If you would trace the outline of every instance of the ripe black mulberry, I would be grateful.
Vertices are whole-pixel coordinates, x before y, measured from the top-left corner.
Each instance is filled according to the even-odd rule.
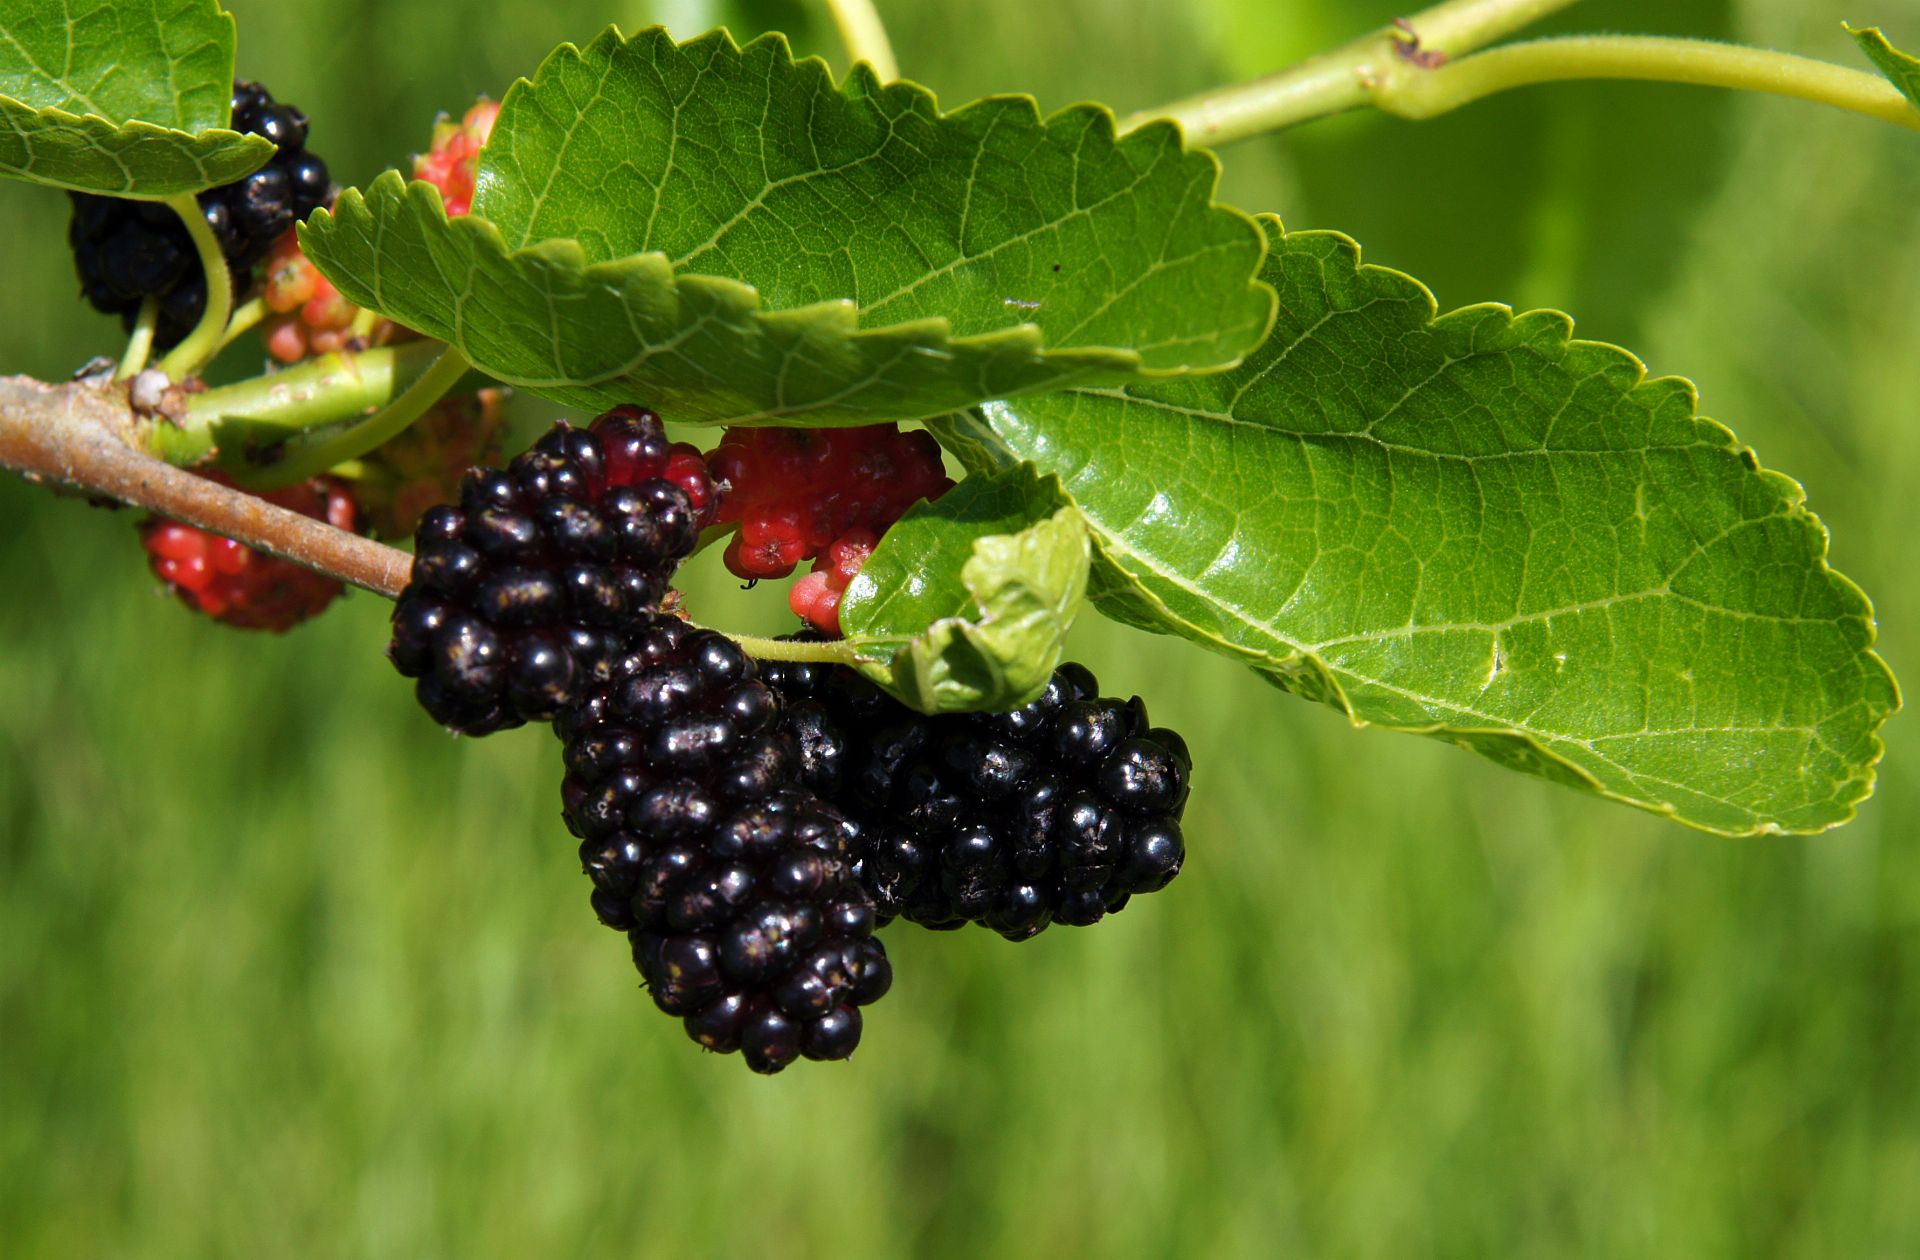
[[[594,887],[591,902],[604,924],[628,933],[636,965],[660,1010],[681,1018],[690,1038],[717,1052],[740,1051],[753,1071],[772,1074],[799,1058],[845,1059],[861,1039],[862,1007],[882,997],[891,984],[891,968],[874,932],[875,906],[856,875],[857,831],[845,816],[798,783],[801,750],[780,727],[778,698],[757,677],[753,661],[733,641],[666,616],[641,616],[609,675],[558,716],[554,728],[565,742],[564,814]]]
[[[927,716],[902,705],[848,667],[764,661],[760,673],[783,701],[782,725],[801,751],[801,782],[853,818],[862,831],[861,877],[884,920],[896,915],[937,930],[979,922],[1016,941],[1034,937],[1050,923],[1085,926],[1124,906],[1130,897],[1162,889],[1178,873],[1185,854],[1180,819],[1189,790],[1191,758],[1179,734],[1151,725],[1143,701],[1100,697],[1094,675],[1076,663],[1058,668],[1040,699],[1014,712]]]
[[[166,204],[72,193],[73,214],[68,233],[84,295],[101,312],[120,315],[130,330],[145,298],[159,299],[154,345],[162,350],[178,343],[200,321],[207,301],[206,278],[187,228]],[[277,146],[276,155],[264,166],[240,180],[199,194],[199,208],[232,269],[236,294],[246,287],[246,271],[265,258],[282,235],[330,198],[331,180],[326,163],[306,149],[310,120],[295,106],[278,102],[257,82],[234,82],[231,125],[234,130],[265,136]]]
[[[696,450],[670,445],[656,414],[624,406],[599,417],[588,430],[558,424],[505,469],[474,469],[463,478],[459,504],[431,508],[419,519],[412,576],[394,611],[390,657],[401,674],[418,679],[417,696],[428,713],[452,730],[477,735],[552,717],[594,683],[608,677],[620,652],[622,629],[661,603],[678,562],[691,553],[714,506],[714,490]]]

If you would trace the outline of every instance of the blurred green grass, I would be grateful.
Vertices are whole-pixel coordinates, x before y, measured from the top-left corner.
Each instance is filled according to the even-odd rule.
[[[888,933],[899,976],[851,1066],[805,1065],[771,1082],[694,1050],[643,998],[618,938],[594,925],[556,803],[557,747],[538,731],[456,743],[428,724],[381,660],[383,606],[364,595],[281,640],[227,634],[156,594],[130,538],[132,514],[97,511],[0,479],[0,1256],[1042,1255],[1899,1257],[1920,1246],[1920,748],[1896,720],[1879,793],[1852,826],[1819,838],[1723,842],[1509,774],[1439,744],[1368,731],[1257,686],[1227,662],[1089,620],[1077,653],[1190,737],[1200,766],[1187,871],[1173,887],[1092,932],[1057,930],[1016,948],[985,934]],[[1835,534],[1834,561],[1876,597],[1895,670],[1916,659],[1920,358],[1920,151],[1909,136],[1801,105],[1599,84],[1517,96],[1429,125],[1360,117],[1227,151],[1225,196],[1303,227],[1338,227],[1435,286],[1444,304],[1499,298],[1554,304],[1702,388],[1705,408],[1803,483]],[[342,179],[361,181],[423,142],[429,118],[525,71],[551,42],[663,13],[687,33],[713,20],[709,6],[233,3],[243,68],[309,108]],[[888,4],[903,64],[953,103],[997,89],[1142,107],[1395,13],[1375,1],[918,5]],[[0,370],[56,375],[117,342],[110,324],[69,303],[58,194],[0,188],[0,253],[19,314],[0,325]],[[1592,0],[1581,23],[1719,32],[1848,60],[1836,13],[1786,0]],[[727,625],[769,615],[703,567],[689,599]],[[1920,3],[1888,0],[1869,17],[1920,41]],[[744,22],[807,23],[801,5],[757,0]],[[798,44],[832,55],[815,18]]]

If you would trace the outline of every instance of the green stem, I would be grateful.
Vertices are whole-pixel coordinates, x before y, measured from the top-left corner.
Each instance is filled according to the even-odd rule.
[[[342,431],[324,436],[307,433],[288,441],[281,458],[255,471],[236,473],[234,480],[252,489],[271,489],[300,482],[345,461],[364,455],[398,436],[443,398],[471,369],[468,360],[454,347],[445,345],[438,359],[397,397],[372,416]]]
[[[142,301],[127,347],[113,379],[117,381],[130,379],[143,371],[150,357],[158,315],[158,297],[149,296]]]
[[[223,350],[242,335],[258,325],[267,314],[264,299],[255,297],[240,305],[233,313],[220,341],[219,349]]]
[[[857,665],[861,659],[858,652],[847,640],[795,641],[740,635],[722,631],[742,647],[750,656],[760,659],[799,662],[812,662]]]
[[[871,0],[826,0],[851,61],[869,63],[882,83],[899,79],[899,69],[887,32]]]
[[[1416,43],[1420,54],[1462,55],[1571,6],[1578,0],[1449,0],[1426,10],[1397,27],[1381,28],[1339,48],[1256,80],[1233,85],[1130,116],[1119,127],[1124,132],[1157,120],[1175,121],[1193,142],[1216,146],[1373,104],[1377,91],[1408,75],[1427,73],[1412,58]]]
[[[1383,111],[1411,119],[1426,119],[1500,92],[1538,83],[1599,79],[1620,79],[1692,84],[1794,97],[1920,130],[1920,112],[1888,81],[1876,75],[1791,54],[1700,40],[1644,36],[1586,36],[1537,40],[1500,47],[1400,80],[1375,94],[1375,102]]]
[[[1408,23],[1408,32],[1420,40],[1423,48],[1453,56],[1481,47],[1570,7],[1579,0],[1451,0],[1424,11]]]
[[[218,352],[233,309],[231,276],[223,253],[194,195],[182,195],[166,199],[166,203],[182,220],[195,244],[205,279],[207,294],[206,308],[199,323],[160,363],[159,367],[173,380],[182,380],[197,375]]]
[[[204,460],[228,434],[266,431],[276,440],[307,429],[353,419],[394,400],[440,360],[441,343],[420,341],[366,351],[323,355],[282,370],[188,397],[188,414],[180,423],[155,425],[147,436],[148,450],[174,464],[193,464]]]

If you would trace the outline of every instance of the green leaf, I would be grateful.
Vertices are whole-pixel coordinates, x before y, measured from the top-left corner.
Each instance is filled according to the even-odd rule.
[[[228,130],[235,38],[233,19],[213,0],[10,0],[0,19],[0,174],[50,186],[125,197],[160,199],[233,182],[264,164],[275,151],[269,140]]]
[[[1061,658],[1063,640],[1084,598],[1090,564],[1087,527],[1053,479],[1039,480],[1028,466],[970,477],[936,501],[921,504],[894,526],[848,588],[841,606],[841,624],[848,641],[862,656],[861,670],[906,703],[928,713],[1015,708],[1039,695]]]
[[[640,399],[683,421],[844,424],[930,416],[981,401],[1079,382],[1106,383],[1229,367],[1259,343],[1273,320],[1273,292],[1256,281],[1264,241],[1251,220],[1210,200],[1219,170],[1210,153],[1186,150],[1171,126],[1153,125],[1116,140],[1109,111],[1080,105],[1042,121],[1030,98],[990,98],[943,116],[928,91],[907,82],[881,86],[862,68],[837,88],[823,61],[795,61],[778,35],[737,47],[723,30],[678,46],[657,27],[627,40],[611,29],[584,50],[565,44],[509,92],[481,163],[473,215],[448,221],[434,190],[387,175],[304,226],[306,252],[350,299],[455,345],[482,371],[532,392],[590,409]]]
[[[1920,108],[1920,59],[1895,48],[1878,27],[1870,27],[1857,29],[1843,23],[1844,28],[1853,36],[1865,53],[1891,82],[1916,106]]]
[[[1108,614],[1235,655],[1284,688],[1343,709],[1355,721],[1438,736],[1519,768],[1723,833],[1812,832],[1844,822],[1871,789],[1882,722],[1899,705],[1896,685],[1876,653],[1869,602],[1826,562],[1827,536],[1794,481],[1764,470],[1725,428],[1696,414],[1693,387],[1678,378],[1645,379],[1643,365],[1618,347],[1572,340],[1566,316],[1483,304],[1437,317],[1432,295],[1405,274],[1360,264],[1358,246],[1337,233],[1284,233],[1275,220],[1266,277],[1281,293],[1282,325],[1254,358],[1230,375],[996,403],[939,431],[970,466],[1026,460],[1059,476],[1095,534],[1094,600]]]

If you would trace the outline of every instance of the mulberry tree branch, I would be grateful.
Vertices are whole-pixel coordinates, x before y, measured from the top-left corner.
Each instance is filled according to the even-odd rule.
[[[1368,33],[1341,47],[1252,81],[1218,88],[1184,100],[1134,114],[1119,124],[1123,132],[1163,118],[1177,122],[1192,143],[1217,146],[1377,103],[1377,98],[1403,79],[1420,73],[1435,56],[1458,57],[1572,6],[1579,0],[1445,0],[1411,17]]]
[[[33,480],[63,484],[92,496],[107,497],[212,531],[344,582],[395,599],[404,587],[413,561],[408,553],[342,530],[167,464],[139,450],[137,422],[126,387],[91,380],[55,385],[23,377],[0,377],[0,464]]]

